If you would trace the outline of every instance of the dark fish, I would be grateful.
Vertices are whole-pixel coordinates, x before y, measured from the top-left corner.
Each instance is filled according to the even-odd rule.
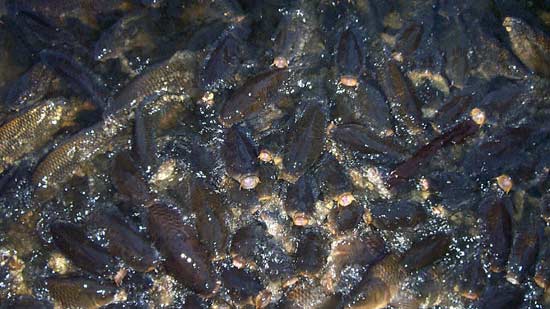
[[[315,18],[313,15],[315,8],[306,1],[296,1],[298,8],[290,10],[282,17],[275,33],[273,50],[274,56],[273,65],[278,68],[285,68],[289,66],[298,64],[306,55],[307,49],[313,47],[307,44],[316,44],[312,40],[314,30]]]
[[[148,16],[151,20],[151,16],[146,15],[144,11],[137,11],[125,15],[109,28],[103,31],[99,39],[95,44],[93,50],[93,58],[97,61],[105,61],[111,59],[115,59],[123,57],[126,52],[135,49],[146,49],[153,45],[153,41],[152,34],[148,28]]]
[[[45,65],[41,63],[35,64],[20,77],[10,88],[5,100],[5,104],[11,108],[19,111],[21,108],[37,102],[43,99],[47,94],[52,92],[52,88],[58,88],[55,84],[56,74]]]
[[[131,267],[137,271],[142,272],[147,272],[154,269],[158,258],[158,254],[153,248],[150,242],[139,232],[137,227],[117,211],[108,209],[102,211],[93,217],[93,221],[96,226],[105,230],[105,236],[108,243],[107,248],[110,254],[121,258]]]
[[[405,252],[402,257],[401,264],[409,271],[416,271],[431,264],[445,256],[448,251],[451,241],[450,236],[443,234],[435,234],[413,244],[410,249]]]
[[[526,22],[519,18],[511,17],[506,17],[503,22],[503,25],[508,33],[511,42],[511,46],[514,53],[530,70],[545,77],[550,77],[550,37],[546,34],[539,30],[530,26]]]
[[[419,47],[423,32],[424,29],[422,25],[415,22],[411,22],[402,29],[399,33],[396,38],[396,43],[394,48],[394,52],[398,53],[398,57],[400,57],[408,59],[416,50]]]
[[[79,277],[52,277],[45,280],[50,295],[60,307],[67,308],[84,308],[89,309],[102,307],[112,303],[126,300],[126,294],[124,290],[120,290],[112,284],[100,282]]]
[[[412,136],[421,134],[422,130],[422,119],[420,110],[414,97],[410,90],[406,80],[396,63],[393,61],[387,61],[378,75],[380,79],[380,84],[387,98],[393,115],[399,125],[397,128],[397,133],[407,132],[407,134]]]
[[[536,268],[536,272],[534,278],[535,283],[541,288],[546,289],[550,286],[550,246],[547,244],[550,244],[550,227],[545,227],[543,234],[541,238],[540,249],[537,260]]]
[[[262,181],[256,186],[255,191],[260,202],[272,200],[274,198],[278,197],[280,193],[282,187],[277,177],[277,169],[273,166],[264,164],[259,166],[259,177]]]
[[[305,230],[300,234],[295,254],[296,268],[300,275],[315,277],[325,264],[328,256],[328,246],[327,241],[323,235],[319,232],[314,230]]]
[[[528,72],[521,64],[510,50],[504,45],[502,41],[497,38],[481,26],[477,26],[473,23],[468,25],[470,37],[471,45],[473,49],[472,57],[467,60],[473,62],[468,66],[475,70],[474,74],[476,73],[487,80],[491,80],[496,77],[503,77],[508,79],[517,80],[523,79]]]
[[[351,233],[338,240],[333,245],[327,261],[326,269],[321,278],[321,283],[327,291],[333,292],[338,290],[346,283],[344,279],[343,270],[351,266],[358,267],[357,271],[364,272],[364,267],[371,265],[382,259],[386,254],[386,247],[384,241],[379,235],[372,233],[359,235],[356,233]]]
[[[44,19],[40,13],[22,10],[23,11],[12,10],[10,14],[17,29],[17,35],[21,37],[28,49],[34,53],[39,53],[42,49],[54,48],[58,50],[83,57],[89,57],[89,51],[72,33],[61,28]]]
[[[103,110],[107,107],[107,103],[110,98],[110,94],[103,81],[93,72],[82,63],[76,59],[62,52],[51,50],[41,50],[40,55],[43,62],[56,72],[71,82],[81,87],[84,92],[96,105],[98,109]]]
[[[519,288],[505,284],[501,286],[491,286],[486,288],[485,291],[478,301],[475,304],[476,308],[484,309],[501,308],[519,308],[524,300],[524,295],[523,291]]]
[[[361,222],[364,210],[362,206],[356,203],[345,207],[334,207],[330,212],[328,216],[328,228],[335,234],[342,234],[352,230],[358,226]]]
[[[529,155],[529,151],[525,151],[528,144],[533,133],[533,128],[523,126],[515,127],[506,128],[496,133],[489,139],[484,139],[482,142],[467,153],[464,159],[464,169],[470,176],[479,177],[483,180],[488,180],[504,173],[509,175],[516,179],[521,177],[515,176],[526,172],[531,175],[531,166],[533,163]],[[506,162],[506,165],[502,166],[501,162]]]
[[[438,131],[447,131],[452,126],[470,109],[473,101],[473,96],[469,95],[461,95],[459,94],[449,99],[442,107],[438,109],[433,121],[434,125]]]
[[[284,69],[277,69],[258,74],[258,75],[246,81],[246,83],[234,92],[232,96],[225,102],[220,112],[219,119],[220,123],[225,127],[230,127],[256,114],[264,109],[269,97],[276,93],[288,76],[288,71]]]
[[[222,153],[226,168],[227,174],[240,183],[241,188],[249,190],[254,189],[260,181],[259,176],[257,156],[257,150],[251,139],[247,135],[242,128],[236,125],[226,130],[225,135],[225,140],[222,149]]]
[[[274,131],[260,140],[259,141],[259,152],[258,159],[263,162],[267,163],[271,163],[279,167],[282,165],[284,148],[285,135],[277,131]]]
[[[82,101],[78,99],[55,98],[47,101],[39,102],[32,106],[22,111],[6,122],[0,128],[0,172],[16,162],[28,154],[39,150],[43,147],[47,145],[62,128],[72,125],[79,112],[85,109],[92,109],[91,104]]]
[[[283,162],[283,169],[281,173],[280,178],[292,183],[294,183],[310,168],[315,164],[320,157],[324,148],[325,138],[326,116],[322,106],[313,100],[305,103],[302,116],[297,120],[287,134],[287,141],[285,148]]]
[[[337,202],[339,206],[349,206],[355,199],[352,192],[353,190],[351,182],[346,170],[344,168],[333,155],[325,155],[321,161],[316,172],[316,176],[325,201],[332,200]]]
[[[482,294],[485,285],[486,277],[480,257],[469,257],[469,261],[466,262],[463,268],[458,277],[457,289],[461,296],[471,300],[477,300]]]
[[[393,187],[414,176],[423,165],[428,164],[430,159],[438,152],[442,149],[457,144],[463,143],[465,139],[475,134],[479,129],[479,125],[473,120],[468,119],[462,122],[435,138],[426,145],[421,148],[411,157],[396,167],[392,172],[390,180],[388,181],[389,185]]]
[[[365,213],[364,219],[367,224],[371,224],[379,229],[388,230],[396,230],[402,228],[411,228],[426,220],[427,216],[426,212],[421,204],[411,201],[404,200],[399,202],[389,203],[378,203],[371,206]]]
[[[132,157],[130,152],[122,151],[117,154],[113,160],[112,173],[111,178],[114,185],[118,192],[124,196],[128,200],[141,205],[153,200],[153,196],[149,191],[149,187],[141,174],[141,172],[136,163]]]
[[[460,172],[439,172],[439,171],[426,177],[428,188],[430,195],[430,200],[435,203],[442,205],[451,212],[472,208],[479,203],[480,196],[476,190],[477,184],[474,180],[464,176],[464,174]]]
[[[317,188],[317,184],[314,177],[307,173],[299,178],[295,183],[289,185],[284,206],[288,216],[292,219],[294,224],[298,226],[304,226],[310,224],[312,221],[315,210],[315,204],[319,196],[319,192]]]
[[[507,197],[500,198],[493,196],[489,196],[484,199],[479,206],[479,213],[481,221],[482,240],[482,244],[484,248],[486,257],[486,261],[489,265],[489,269],[493,272],[501,272],[505,270],[507,260],[510,253],[510,249],[512,244],[512,233],[511,218],[506,205],[511,202]]]
[[[364,79],[360,79],[358,85],[352,90],[347,90],[334,96],[335,104],[333,112],[333,118],[344,124],[354,124],[361,125],[372,130],[373,133],[382,137],[391,136],[394,132],[390,110],[389,106],[380,91],[370,83],[365,82]]]
[[[295,265],[292,259],[267,233],[266,227],[262,224],[257,222],[246,226],[237,230],[233,236],[231,244],[230,252],[233,259],[233,263],[237,268],[242,268],[246,265],[255,265],[260,269],[265,269],[264,273],[270,281],[287,281],[294,272]]]
[[[341,34],[336,53],[336,64],[340,75],[339,82],[344,85],[350,87],[354,87],[358,84],[359,76],[363,70],[364,62],[364,55],[359,41],[353,30],[347,29]]]
[[[534,205],[525,197],[522,217],[518,223],[515,231],[508,261],[506,279],[511,283],[516,285],[520,284],[533,273],[540,245],[540,230],[539,219]]]
[[[268,237],[265,226],[259,222],[255,222],[239,229],[233,234],[231,243],[230,252],[233,259],[233,264],[241,269],[246,265],[254,262],[253,258],[257,251],[257,246],[264,244],[268,241]]]
[[[248,35],[249,31],[245,22],[244,21],[231,25],[223,32],[221,36],[214,45],[214,47],[207,56],[199,77],[202,90],[211,90],[220,87],[226,87],[232,84],[232,80],[234,75],[243,61],[243,55],[245,42],[243,41]]]
[[[128,10],[132,8],[132,1],[126,0],[89,0],[75,1],[71,0],[67,1],[59,0],[46,1],[40,0],[31,0],[23,2],[15,1],[8,1],[8,11],[19,13],[24,12],[36,14],[53,23],[58,27],[64,26],[68,26],[69,21],[75,19],[89,27],[97,27],[97,19],[100,15]]]
[[[187,51],[178,51],[168,59],[152,66],[147,69],[133,80],[117,94],[108,112],[113,113],[117,111],[142,102],[145,98],[157,92],[162,91],[169,93],[179,94],[184,97],[195,95],[195,77],[196,61],[194,53]]]
[[[212,294],[215,291],[216,285],[211,267],[207,258],[207,252],[201,244],[197,237],[194,229],[189,225],[183,222],[180,213],[161,202],[157,202],[147,208],[148,226],[148,230],[155,245],[165,259],[164,264],[168,272],[177,280],[194,291],[205,296]]]
[[[161,119],[155,118],[156,114],[164,114],[173,113],[177,114],[177,105],[183,107],[186,101],[186,96],[159,91],[146,97],[140,102],[136,108],[135,115],[134,138],[135,149],[143,169],[154,172],[158,169],[157,158],[158,154],[156,142],[157,132],[163,124]]]
[[[230,295],[239,301],[244,303],[248,302],[255,303],[255,298],[259,296],[264,287],[258,275],[251,271],[237,268],[229,266],[221,271],[221,279],[223,286],[229,290]]]
[[[189,202],[196,217],[196,229],[198,233],[199,241],[210,251],[212,258],[223,256],[226,252],[228,238],[228,233],[225,220],[226,215],[225,207],[220,196],[216,192],[211,192],[207,186],[199,180],[195,180],[191,185],[189,189]]]
[[[381,137],[366,127],[356,124],[344,124],[330,129],[330,136],[336,143],[354,151],[371,156],[375,158],[381,157],[385,158],[389,157],[389,160],[399,160],[404,157],[404,149],[395,142],[392,137]]]
[[[444,53],[445,69],[445,74],[453,86],[462,89],[464,86],[469,74],[470,66],[468,57],[469,45],[470,43],[467,37],[467,30],[460,16],[455,16],[451,17],[438,15],[435,20],[441,23],[437,26],[440,30],[435,34],[439,34],[437,37],[440,48]]]
[[[57,222],[50,225],[50,229],[55,246],[73,262],[77,266],[93,274],[102,274],[114,271],[114,263],[112,259],[105,249],[90,241],[82,228],[74,224],[63,222]]]

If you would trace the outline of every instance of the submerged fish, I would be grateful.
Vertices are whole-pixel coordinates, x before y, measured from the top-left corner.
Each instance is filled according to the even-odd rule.
[[[76,98],[70,99],[60,98],[56,98],[42,102],[39,102],[16,115],[1,126],[0,127],[0,172],[16,162],[28,154],[39,150],[52,140],[55,134],[57,133],[64,127],[72,125],[77,115],[81,110],[94,108],[90,104]]]
[[[178,212],[162,202],[157,202],[147,208],[148,226],[149,233],[155,245],[165,259],[163,263],[169,273],[177,280],[194,291],[205,296],[212,294],[216,288],[216,283],[214,278],[214,274],[206,255],[206,251],[196,236],[196,232],[192,226],[184,222],[181,216]]]
[[[94,309],[102,307],[115,302],[126,301],[126,294],[124,290],[118,288],[112,284],[100,282],[80,277],[53,277],[46,279],[45,282],[51,296],[59,306],[66,308],[79,308]]]

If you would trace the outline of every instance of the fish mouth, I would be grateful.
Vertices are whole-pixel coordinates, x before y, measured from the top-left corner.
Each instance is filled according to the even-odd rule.
[[[242,189],[251,190],[255,188],[260,182],[260,180],[258,176],[251,174],[250,175],[246,175],[240,178],[239,182]]]
[[[278,56],[274,58],[273,65],[278,68],[281,69],[287,68],[289,65],[289,60],[284,57],[280,56]]]

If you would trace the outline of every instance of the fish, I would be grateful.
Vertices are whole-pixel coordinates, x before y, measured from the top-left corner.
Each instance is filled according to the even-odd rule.
[[[212,192],[201,180],[195,180],[190,184],[189,193],[189,202],[192,210],[196,217],[196,221],[195,226],[198,233],[198,238],[204,246],[210,252],[210,256],[214,258],[222,257],[226,254],[229,238],[229,233],[225,222],[227,215],[221,196],[215,192]]]
[[[212,49],[206,57],[205,61],[199,74],[200,86],[204,91],[209,91],[229,86],[234,82],[234,76],[244,59],[244,54],[246,50],[246,45],[245,40],[248,36],[250,32],[247,22],[243,20],[229,25],[214,44]]]
[[[149,187],[145,180],[137,163],[133,158],[131,152],[127,151],[122,151],[117,153],[113,160],[112,169],[111,180],[117,191],[119,193],[124,196],[126,200],[139,205],[145,205],[154,199],[154,195],[150,192]]]
[[[120,111],[136,105],[143,101],[147,97],[161,91],[180,95],[184,97],[191,97],[196,94],[196,65],[195,53],[185,50],[176,52],[169,58],[161,62],[148,67],[145,71],[132,80],[121,90],[115,95],[108,108],[106,114],[115,114]]]
[[[112,303],[121,302],[126,300],[126,292],[122,289],[118,289],[114,284],[101,282],[80,277],[50,277],[45,280],[45,284],[51,296],[59,306],[66,308],[83,308],[90,309],[102,307]]]
[[[321,277],[321,283],[327,291],[331,293],[339,290],[345,284],[343,270],[348,267],[352,266],[359,267],[358,271],[361,273],[365,271],[364,267],[374,264],[382,259],[387,253],[385,242],[378,234],[372,233],[358,234],[356,231],[336,240],[333,244],[327,260],[326,269]]]
[[[147,208],[147,225],[149,234],[155,246],[160,252],[164,260],[163,264],[169,274],[184,285],[194,291],[206,297],[210,296],[216,291],[217,287],[216,282],[212,268],[207,257],[207,252],[200,242],[192,225],[185,223],[178,211],[170,207],[165,202],[155,202]]]
[[[478,132],[480,126],[472,119],[468,119],[456,125],[447,131],[438,136],[421,148],[407,160],[398,165],[391,173],[388,183],[391,187],[394,187],[414,176],[422,166],[429,163],[429,159],[433,157],[438,152],[443,148],[462,143],[468,138]]]
[[[325,155],[322,159],[316,171],[316,176],[324,198],[329,201],[332,200],[337,202],[338,206],[346,207],[352,204],[355,199],[353,194],[353,190],[350,178],[347,174],[347,172],[334,156],[330,155]]]
[[[380,84],[385,94],[393,116],[399,125],[397,129],[396,133],[401,134],[405,133],[411,136],[415,136],[421,134],[423,131],[422,116],[415,98],[411,92],[405,78],[397,65],[394,61],[387,61],[380,69],[378,75]]]
[[[330,210],[328,217],[327,228],[334,234],[338,235],[343,234],[350,231],[354,229],[361,223],[363,216],[364,212],[364,208],[357,203],[355,203],[346,207],[335,207]]]
[[[126,15],[121,18],[114,24],[110,27],[102,32],[100,37],[95,43],[93,49],[93,56],[94,60],[103,62],[112,59],[122,58],[126,52],[135,49],[147,49],[154,44],[153,33],[150,32],[151,25],[149,19],[154,19],[149,15],[147,15],[145,11],[137,10]]]
[[[320,309],[323,308],[337,308],[343,304],[343,299],[342,295],[338,294],[331,295],[326,292],[317,280],[313,279],[302,279],[297,283],[290,287],[285,291],[285,295],[280,306],[282,308],[307,308],[311,309],[316,308]]]
[[[278,25],[273,40],[273,65],[278,68],[286,68],[290,66],[299,66],[306,56],[307,58],[307,52],[313,52],[308,50],[318,44],[317,40],[315,11],[314,5],[306,1],[296,1],[296,6],[285,12]]]
[[[119,146],[116,139],[129,129],[127,125],[129,121],[128,110],[122,110],[118,113],[106,118],[105,120],[82,131],[75,135],[71,136],[51,151],[43,158],[35,169],[32,178],[32,182],[36,187],[34,194],[36,201],[41,202],[47,201],[53,197],[62,184],[72,177],[77,169],[84,164],[97,155],[104,153],[113,147]]]
[[[50,225],[50,230],[55,246],[73,262],[77,266],[93,274],[103,274],[113,272],[115,264],[112,258],[104,248],[90,241],[81,227],[71,223],[63,222],[55,222]]]
[[[368,224],[383,230],[397,230],[403,228],[412,228],[423,222],[427,219],[427,214],[422,205],[416,202],[403,200],[403,201],[394,202],[389,204],[384,202],[380,202],[370,206],[364,216],[364,221]]]
[[[146,97],[137,106],[134,116],[134,139],[135,151],[144,170],[155,172],[159,169],[158,158],[158,152],[156,142],[156,138],[163,125],[162,119],[155,119],[157,112],[161,117],[170,114],[176,114],[171,117],[177,117],[179,111],[188,108],[188,104],[187,97],[184,95],[160,91]]]
[[[529,69],[535,73],[545,77],[550,77],[550,37],[545,33],[531,26],[525,21],[519,18],[506,16],[502,24],[508,34],[513,52]]]
[[[404,253],[401,258],[401,263],[407,270],[412,271],[418,270],[429,265],[438,260],[444,257],[449,250],[449,247],[451,243],[451,238],[447,235],[440,233],[432,235],[412,244],[411,248]]]
[[[486,281],[486,277],[485,272],[482,265],[480,256],[474,256],[467,262],[466,262],[463,269],[458,276],[457,289],[461,296],[471,300],[476,300],[480,298],[484,289]]]
[[[300,275],[304,276],[315,277],[325,264],[328,256],[328,245],[326,237],[322,235],[322,233],[313,229],[309,229],[302,231],[298,237],[298,242],[295,254],[296,268]]]
[[[512,244],[512,235],[511,231],[512,225],[511,217],[507,209],[506,205],[511,203],[509,199],[505,197],[499,198],[491,194],[483,199],[478,208],[479,214],[481,220],[482,244],[485,253],[485,257],[484,261],[489,264],[489,270],[497,273],[505,270],[506,265]]]
[[[396,37],[396,43],[394,47],[394,53],[398,54],[393,57],[398,57],[404,59],[408,59],[418,48],[420,44],[421,39],[424,32],[424,28],[423,25],[415,22],[411,22],[403,27]]]
[[[279,178],[289,182],[294,183],[310,168],[315,164],[320,157],[324,148],[325,138],[326,116],[321,104],[314,101],[307,101],[303,107],[302,117],[298,118],[292,127],[287,133],[287,142],[285,146],[282,169]]]
[[[344,30],[340,37],[337,48],[336,55],[336,63],[339,73],[339,83],[348,87],[353,87],[357,86],[360,75],[364,65],[364,57],[359,40],[353,30],[348,28]]]
[[[230,253],[233,259],[233,265],[239,268],[253,265],[261,269],[265,269],[264,274],[271,282],[285,282],[291,279],[295,269],[294,261],[267,233],[267,229],[264,224],[258,222],[254,222],[237,230],[233,236],[230,249]]]
[[[351,90],[344,91],[335,96],[335,105],[332,111],[332,116],[340,125],[360,125],[371,130],[372,133],[381,137],[388,137],[394,134],[394,130],[390,108],[382,94],[373,83],[367,82],[364,78],[360,78],[356,87]]]
[[[306,173],[299,178],[296,183],[288,185],[287,193],[284,205],[287,214],[296,226],[304,226],[312,223],[315,210],[315,204],[319,197],[319,191],[317,188],[317,183],[315,179],[312,175]]]
[[[105,237],[108,242],[107,249],[112,256],[117,256],[121,258],[131,267],[135,270],[141,272],[147,272],[154,269],[159,259],[158,253],[153,249],[152,245],[143,234],[139,232],[137,226],[127,219],[119,212],[113,209],[102,210],[92,218],[94,226],[105,230]]]
[[[533,273],[535,266],[538,253],[539,255],[540,239],[540,225],[538,213],[535,210],[536,205],[534,205],[525,197],[522,217],[518,223],[514,233],[506,270],[506,279],[511,283],[516,285],[520,284]]]
[[[65,127],[72,125],[80,111],[93,109],[93,106],[88,102],[75,98],[68,99],[60,97],[38,102],[32,106],[21,111],[8,120],[0,126],[0,158],[1,162],[0,171],[2,171],[31,153],[40,150],[48,144],[54,137],[59,132]]]
[[[367,275],[359,287],[357,288],[359,292],[351,299],[345,307],[350,308],[376,309],[386,307],[399,293],[399,289],[400,285],[406,277],[406,272],[400,262],[400,258],[397,254],[390,253],[381,260],[369,268]]]
[[[393,137],[389,136],[385,137],[381,137],[366,127],[358,124],[344,124],[329,128],[330,130],[329,135],[332,140],[343,147],[369,156],[376,160],[379,158],[384,158],[385,160],[394,161],[400,160],[405,157],[405,149],[398,144]]]
[[[69,82],[71,82],[80,87],[90,100],[96,104],[97,109],[104,111],[107,107],[108,102],[110,99],[110,92],[100,77],[93,72],[77,59],[65,53],[51,49],[45,49],[40,52],[40,57],[43,63],[67,80]]]
[[[256,299],[262,297],[262,292],[265,288],[260,279],[259,275],[255,272],[250,270],[237,268],[232,266],[228,266],[222,270],[220,276],[223,286],[228,289],[229,293],[233,298],[241,303],[248,303],[255,304],[261,301]]]
[[[5,98],[6,104],[11,109],[18,111],[39,101],[44,99],[46,95],[54,90],[59,88],[57,77],[54,72],[42,63],[36,63],[23,74],[10,88]]]
[[[534,281],[540,288],[547,289],[550,285],[550,246],[548,246],[548,243],[550,235],[550,227],[545,226],[541,236],[539,253],[537,259],[535,270]]]
[[[231,96],[223,105],[219,114],[219,121],[224,127],[228,128],[251,117],[264,109],[267,101],[269,97],[276,93],[288,76],[288,71],[285,69],[276,69],[260,73],[247,80],[242,86],[235,90]]]
[[[239,183],[242,188],[248,190],[254,189],[258,184],[260,182],[257,155],[258,157],[256,146],[251,139],[242,128],[237,125],[225,130],[225,140],[222,149],[222,153],[228,175]]]

